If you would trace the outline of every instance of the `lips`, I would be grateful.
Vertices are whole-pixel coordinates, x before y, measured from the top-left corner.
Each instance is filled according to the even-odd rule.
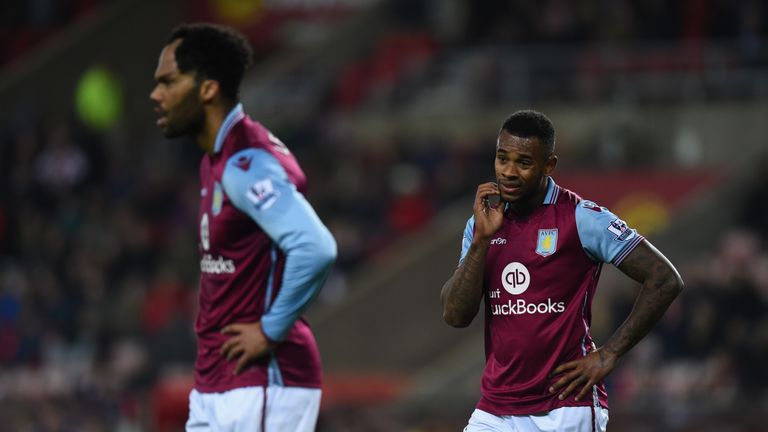
[[[500,183],[499,188],[502,193],[509,194],[514,194],[519,191],[521,185],[517,184],[504,184]]]
[[[159,107],[155,107],[154,112],[159,116],[155,124],[159,127],[165,127],[167,123],[167,116],[164,110]]]

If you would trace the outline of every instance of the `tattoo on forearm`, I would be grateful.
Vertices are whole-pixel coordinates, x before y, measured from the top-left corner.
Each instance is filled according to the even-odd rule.
[[[661,260],[651,249],[644,249],[634,256],[631,262],[622,265],[622,271],[635,278],[644,277],[643,285],[630,315],[609,340],[604,347],[607,351],[620,356],[624,354],[645,336],[662,316],[680,291],[681,286],[674,270],[665,260]]]
[[[464,260],[455,274],[448,282],[444,288],[444,305],[446,309],[455,312],[464,317],[468,315],[476,313],[481,299],[481,288],[484,269],[484,261],[485,253],[479,248],[471,247]]]

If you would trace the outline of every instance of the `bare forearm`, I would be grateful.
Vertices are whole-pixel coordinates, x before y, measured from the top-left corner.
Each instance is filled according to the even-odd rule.
[[[444,285],[441,292],[441,298],[443,306],[443,317],[448,324],[455,327],[465,327],[469,325],[477,313],[482,297],[482,286],[485,262],[489,244],[479,241],[471,245],[464,260],[453,275]]]
[[[666,271],[661,276],[646,279],[630,314],[625,321],[608,340],[602,349],[619,358],[628,351],[644,337],[661,318],[669,306],[681,291],[683,287],[683,282],[675,271]]]

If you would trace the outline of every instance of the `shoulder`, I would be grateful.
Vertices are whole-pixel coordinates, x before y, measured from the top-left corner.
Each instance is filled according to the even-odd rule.
[[[267,206],[280,194],[280,190],[287,189],[292,187],[285,169],[273,155],[264,149],[250,148],[237,152],[228,159],[222,176],[222,185],[226,194],[237,207],[242,207],[248,198],[257,207]]]
[[[603,207],[590,200],[582,199],[576,203],[574,215],[580,234],[585,235],[591,231],[602,229],[617,217],[605,207]]]
[[[580,195],[570,190],[560,186],[555,186],[550,206],[555,210],[558,220],[563,221],[573,221],[578,218],[579,209],[585,201]]]
[[[227,160],[223,177],[237,178],[245,176],[249,177],[258,176],[265,176],[277,179],[287,179],[287,175],[284,168],[275,156],[265,149],[261,148],[247,148],[237,152],[230,156]]]
[[[231,127],[227,134],[226,142],[224,146],[225,157],[229,157],[245,149],[251,149],[268,148],[270,132],[261,124],[246,116]]]
[[[556,195],[554,199],[554,203],[559,206],[570,207],[575,207],[584,201],[582,197],[576,193],[568,189],[561,186],[557,185],[554,192]]]
[[[247,140],[250,147],[255,148],[270,149],[285,155],[290,155],[290,152],[285,144],[265,126],[258,122],[246,117],[242,123],[244,132],[247,134]]]
[[[593,220],[612,219],[616,217],[612,212],[605,207],[599,205],[593,201],[582,199],[576,203],[575,210],[575,215],[578,220]]]

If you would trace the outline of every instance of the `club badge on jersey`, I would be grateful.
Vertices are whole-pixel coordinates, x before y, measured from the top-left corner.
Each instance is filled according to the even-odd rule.
[[[535,252],[539,255],[546,257],[552,255],[556,251],[557,245],[558,233],[558,229],[554,228],[555,229],[540,229],[538,232],[537,244]]]
[[[212,213],[215,217],[221,212],[223,201],[223,192],[221,184],[219,182],[215,182],[214,189],[214,193],[212,201]]]

